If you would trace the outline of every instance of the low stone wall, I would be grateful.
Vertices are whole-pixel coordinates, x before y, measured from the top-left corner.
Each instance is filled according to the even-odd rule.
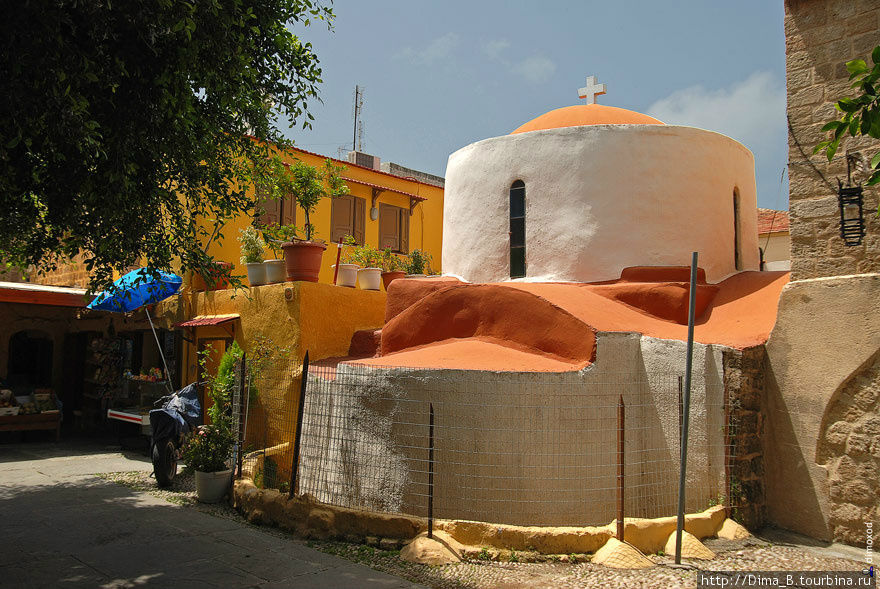
[[[253,523],[276,526],[300,536],[324,540],[336,539],[382,545],[389,548],[398,547],[427,529],[427,519],[358,510],[323,504],[308,495],[291,498],[285,493],[256,487],[250,479],[235,480],[232,505]],[[484,547],[520,551],[535,551],[542,554],[594,553],[616,534],[616,520],[602,527],[557,527],[501,525],[482,522],[447,520],[435,520],[435,529],[444,531],[461,544],[476,548]],[[676,528],[675,516],[653,519],[625,519],[625,541],[646,553],[655,553],[663,549],[668,537]],[[685,515],[685,530],[699,539],[716,536],[726,518],[724,506],[714,506],[700,513]]]

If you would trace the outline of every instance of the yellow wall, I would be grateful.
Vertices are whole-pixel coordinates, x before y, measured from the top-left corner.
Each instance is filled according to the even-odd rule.
[[[441,256],[443,213],[443,189],[435,186],[377,171],[337,160],[333,161],[346,165],[343,176],[387,188],[379,195],[377,206],[381,203],[409,209],[409,197],[392,191],[397,190],[428,199],[416,205],[410,219],[409,248],[427,251],[432,257],[432,269],[436,272],[441,272]],[[246,271],[240,264],[240,245],[238,241],[239,231],[252,223],[252,218],[241,216],[224,225],[221,239],[209,248],[209,252],[216,260],[234,263],[236,275],[246,275]],[[365,238],[368,245],[378,247],[379,237],[379,221],[370,219],[372,188],[355,182],[347,182],[349,193],[366,201]],[[329,199],[323,199],[310,219],[316,230],[314,237],[329,242],[331,227],[331,203]],[[325,283],[333,283],[333,265],[336,260],[336,247],[328,243],[323,259],[319,281]],[[321,167],[327,158],[294,149],[285,158],[288,162],[299,159],[310,165]],[[301,228],[305,220],[302,209],[296,208],[296,225]],[[267,249],[267,260],[274,257],[272,251]],[[279,250],[278,257],[283,257]]]

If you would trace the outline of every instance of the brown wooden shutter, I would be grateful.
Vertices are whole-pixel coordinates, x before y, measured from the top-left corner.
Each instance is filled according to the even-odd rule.
[[[344,237],[353,233],[354,211],[354,197],[346,195],[335,198],[331,200],[331,241],[337,243]]]
[[[388,247],[394,251],[400,251],[399,232],[399,208],[380,203],[379,208],[379,229],[380,233],[379,238],[379,249],[383,250]]]
[[[281,222],[281,201],[278,199],[270,199],[258,193],[255,214],[255,223],[260,226],[267,226],[272,224]]]
[[[297,205],[295,199],[289,195],[284,198],[282,216],[284,225],[295,225],[296,221],[296,211]]]
[[[360,198],[354,198],[354,220],[353,235],[358,244],[364,245],[365,241],[365,200]]]
[[[409,253],[409,223],[410,217],[408,209],[401,208],[400,211],[400,251],[403,253]]]

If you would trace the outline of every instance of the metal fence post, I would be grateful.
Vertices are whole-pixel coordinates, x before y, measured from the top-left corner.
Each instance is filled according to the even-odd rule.
[[[434,488],[434,415],[433,403],[429,404],[429,448],[428,471],[428,529],[427,534],[428,538],[433,538],[433,510]]]
[[[296,493],[296,489],[300,455],[300,444],[301,440],[305,398],[307,385],[309,366],[309,353],[306,351],[303,362],[301,374],[301,385],[296,428],[293,452],[293,458],[291,466],[291,477],[290,482],[289,497],[294,497]]]
[[[684,526],[685,490],[690,404],[693,347],[695,312],[696,284],[698,253],[693,251],[691,265],[689,299],[688,326],[688,332],[683,413],[681,439],[681,449],[679,487],[677,522],[675,550],[675,564],[681,564],[681,554],[682,534]]]
[[[620,395],[618,406],[618,428],[617,451],[618,456],[617,491],[617,539],[624,542],[624,530],[625,476],[625,405],[622,395]]]

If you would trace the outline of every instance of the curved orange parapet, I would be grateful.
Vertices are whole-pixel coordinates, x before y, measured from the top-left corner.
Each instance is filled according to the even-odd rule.
[[[442,341],[473,339],[492,345],[492,350],[499,345],[523,352],[528,352],[551,360],[554,364],[566,363],[569,369],[586,365],[595,357],[595,333],[590,327],[567,312],[539,296],[498,284],[478,285],[454,285],[434,292],[402,311],[382,328],[381,356]],[[478,354],[487,346],[473,346],[470,352]],[[479,358],[475,357],[471,360],[479,363]]]
[[[525,123],[510,133],[514,134],[539,130],[578,126],[618,124],[664,125],[664,123],[650,116],[622,108],[596,104],[585,105],[581,104],[556,109],[543,114]]]

